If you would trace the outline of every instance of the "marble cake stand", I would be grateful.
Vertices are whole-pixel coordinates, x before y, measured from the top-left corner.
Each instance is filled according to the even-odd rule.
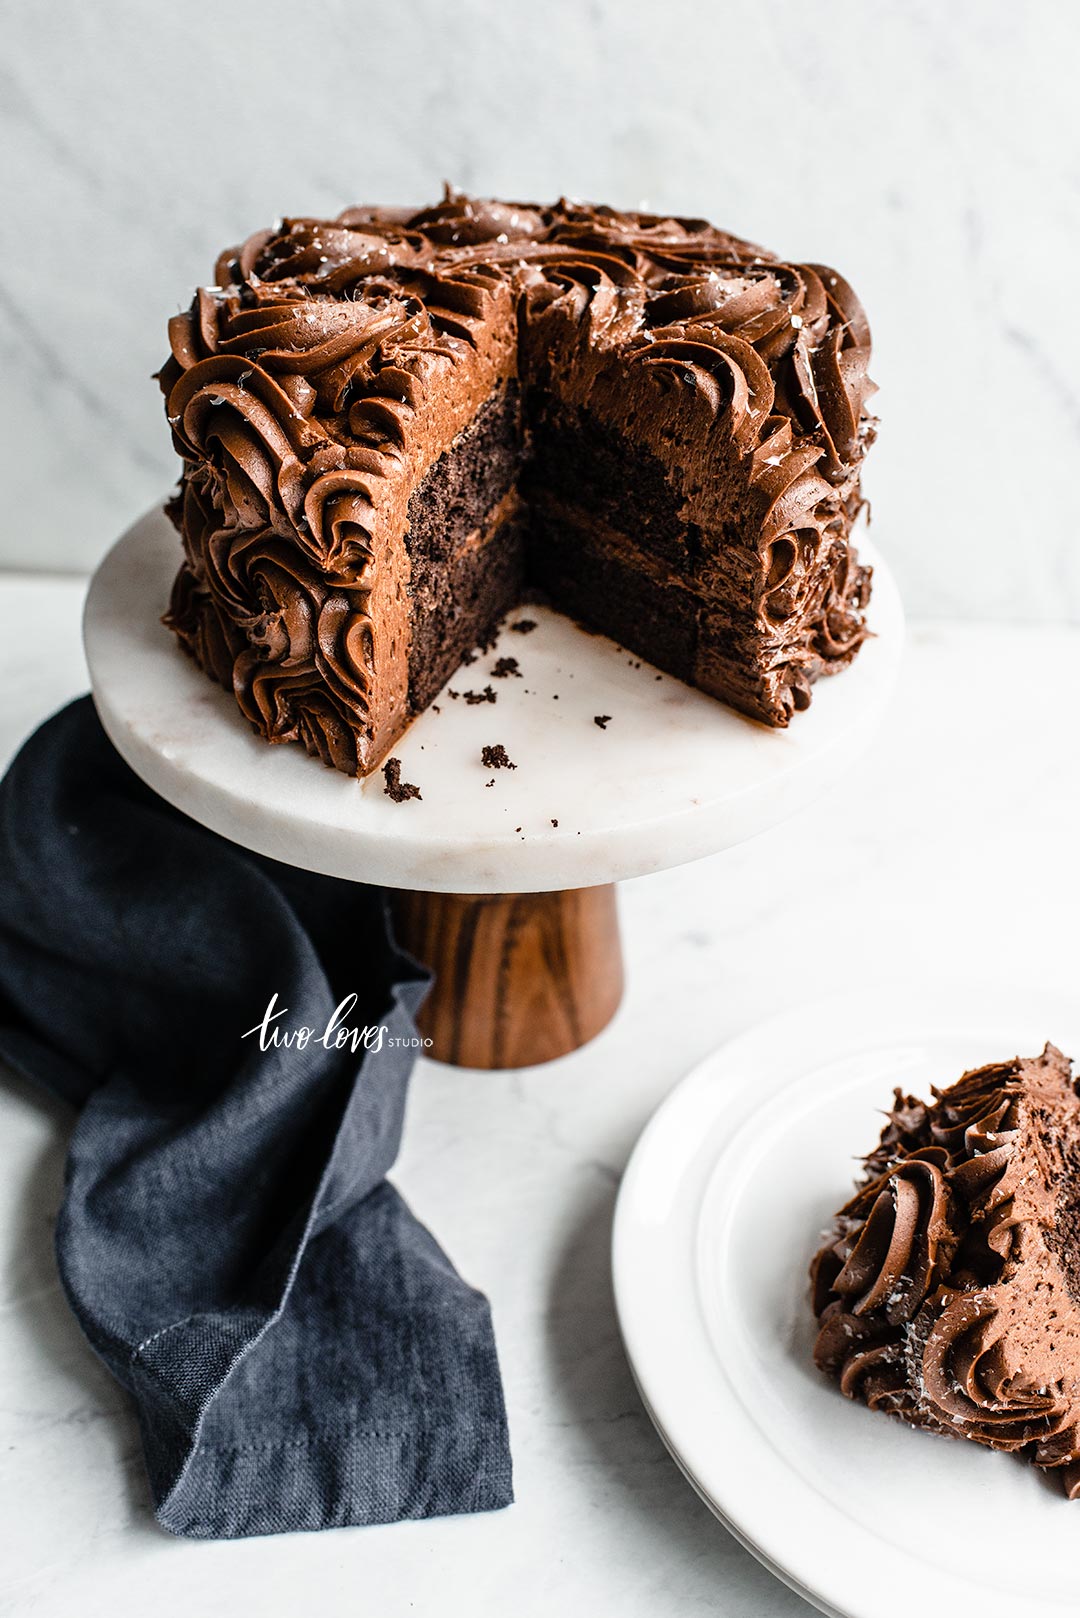
[[[95,703],[105,728],[123,758],[152,789],[196,820],[240,845],[301,868],[391,888],[404,944],[436,969],[436,985],[423,1013],[434,1056],[472,1067],[513,1067],[548,1060],[581,1046],[607,1023],[620,1002],[623,980],[614,883],[719,852],[797,813],[853,763],[876,729],[894,687],[903,641],[903,612],[891,574],[863,536],[859,549],[875,566],[870,640],[851,669],[817,685],[812,706],[782,733],[749,721],[554,612],[530,606],[514,617],[535,620],[529,634],[505,628],[496,648],[460,670],[395,748],[403,779],[420,787],[420,800],[391,801],[380,771],[362,783],[321,767],[294,745],[270,747],[252,732],[227,694],[209,682],[159,625],[178,560],[177,537],[161,511],[145,515],[115,544],[92,580],[83,627]],[[487,769],[481,749],[501,743],[516,768]],[[518,676],[493,677],[498,657],[517,658]],[[497,701],[467,701],[490,686]]]

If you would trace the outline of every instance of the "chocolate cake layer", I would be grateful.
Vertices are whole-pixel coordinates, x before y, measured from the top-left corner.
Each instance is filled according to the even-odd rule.
[[[405,540],[410,562],[410,590],[415,601],[422,602],[423,592],[442,563],[455,554],[487,521],[489,516],[516,486],[524,452],[524,438],[519,387],[515,379],[501,385],[485,400],[470,423],[436,461],[413,492],[408,503]]]
[[[814,1360],[852,1398],[937,1433],[1024,1454],[1037,1465],[1058,1472],[1071,1499],[1080,1495],[1080,1104],[1069,1060],[1049,1044],[1039,1058],[1006,1062],[971,1071],[927,1105],[898,1091],[878,1145],[866,1160],[864,1180],[812,1264],[813,1307],[820,1321]]]
[[[813,680],[848,665],[864,637],[869,580],[848,540],[860,504],[859,473],[874,427],[865,409],[870,335],[858,300],[839,275],[821,266],[787,263],[706,223],[562,202],[549,206],[477,201],[448,191],[441,205],[420,211],[353,208],[335,220],[289,219],[221,256],[213,285],[170,323],[172,355],[159,376],[184,474],[172,511],[184,541],[184,561],[166,621],[211,677],[232,688],[241,711],[269,741],[298,741],[333,767],[362,775],[375,767],[474,640],[486,639],[527,571],[544,581],[552,600],[661,666],[774,726],[808,703]]]
[[[410,498],[405,541],[409,559],[409,593],[412,629],[409,650],[409,701],[412,712],[421,712],[434,698],[466,654],[521,597],[527,527],[515,491],[523,453],[523,429],[519,386],[512,380],[495,389],[450,448],[442,454]]]
[[[528,579],[572,617],[608,635],[630,651],[681,679],[693,682],[697,644],[698,600],[675,578],[659,576],[654,568],[646,568],[629,547],[603,541],[585,514],[541,498],[531,506],[531,540],[528,567]]]
[[[488,529],[478,532],[441,567],[423,610],[414,617],[410,665],[410,703],[414,712],[420,712],[434,699],[469,651],[487,639],[493,625],[498,623],[522,598],[528,530],[522,507],[511,497],[497,510]]]
[[[580,407],[561,411],[541,394],[530,416],[530,460],[523,477],[523,490],[529,501],[550,499],[599,519],[610,530],[628,532],[635,549],[666,563],[683,582],[692,586],[701,549],[700,530],[681,516],[683,498],[677,486],[670,481],[662,460]],[[543,545],[538,540],[536,566],[544,566]]]

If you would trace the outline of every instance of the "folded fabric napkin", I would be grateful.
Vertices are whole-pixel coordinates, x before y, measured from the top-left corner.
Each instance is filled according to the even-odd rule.
[[[173,810],[141,784],[113,751],[86,697],[51,719],[26,744],[0,786],[0,1057],[78,1108],[55,1244],[63,1286],[89,1342],[135,1400],[158,1521],[177,1535],[230,1537],[495,1509],[512,1500],[507,1428],[489,1310],[384,1178],[398,1151],[424,973],[396,948],[380,891],[297,871],[239,849]]]

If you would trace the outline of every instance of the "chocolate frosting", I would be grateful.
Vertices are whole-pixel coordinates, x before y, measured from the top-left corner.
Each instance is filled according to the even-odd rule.
[[[1076,1247],[1074,1170],[1080,1162],[1080,1107],[1068,1060],[1049,1044],[1041,1057],[975,1069],[928,1106],[898,1091],[878,1146],[866,1161],[865,1179],[811,1265],[813,1307],[820,1320],[814,1358],[848,1396],[932,1430],[1003,1449],[1025,1451],[1041,1467],[1060,1468],[1070,1498],[1080,1492],[1080,1248]]]
[[[776,724],[807,703],[812,679],[851,660],[862,639],[870,576],[858,566],[846,536],[859,506],[858,469],[874,428],[865,410],[870,336],[862,308],[845,280],[822,265],[788,263],[699,219],[669,218],[562,201],[550,206],[480,201],[448,190],[440,205],[417,212],[353,207],[333,221],[289,218],[220,257],[215,282],[170,322],[171,357],[159,374],[175,444],[185,466],[181,493],[171,508],[184,540],[185,558],[167,621],[210,675],[232,688],[243,713],[271,740],[296,739],[340,770],[372,769],[407,722],[408,562],[404,544],[409,495],[501,379],[517,374],[589,409],[668,463],[683,492],[685,519],[716,535],[731,516],[731,488],[756,541],[736,562],[756,669],[745,707]]]

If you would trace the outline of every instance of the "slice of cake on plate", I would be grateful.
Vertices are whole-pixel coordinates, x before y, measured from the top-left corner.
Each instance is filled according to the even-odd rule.
[[[1049,1044],[1040,1057],[1003,1062],[969,1072],[927,1105],[898,1091],[879,1144],[866,1160],[864,1179],[812,1263],[813,1308],[819,1320],[814,1360],[852,1398],[918,1426],[1004,1450],[1024,1452],[1037,1466],[1058,1470],[1070,1499],[1080,1494],[1080,1102],[1068,1059]]]
[[[773,727],[808,705],[814,680],[848,665],[863,641],[870,580],[849,539],[860,505],[860,467],[874,428],[865,408],[870,335],[859,301],[838,273],[818,265],[788,263],[699,219],[675,219],[562,201],[549,207],[478,201],[449,192],[440,205],[419,212],[355,207],[334,220],[288,219],[222,256],[212,285],[170,323],[172,355],[159,376],[184,474],[171,510],[185,549],[167,621],[184,646],[269,741],[298,741],[338,770],[366,775],[528,587],[652,663]]]

